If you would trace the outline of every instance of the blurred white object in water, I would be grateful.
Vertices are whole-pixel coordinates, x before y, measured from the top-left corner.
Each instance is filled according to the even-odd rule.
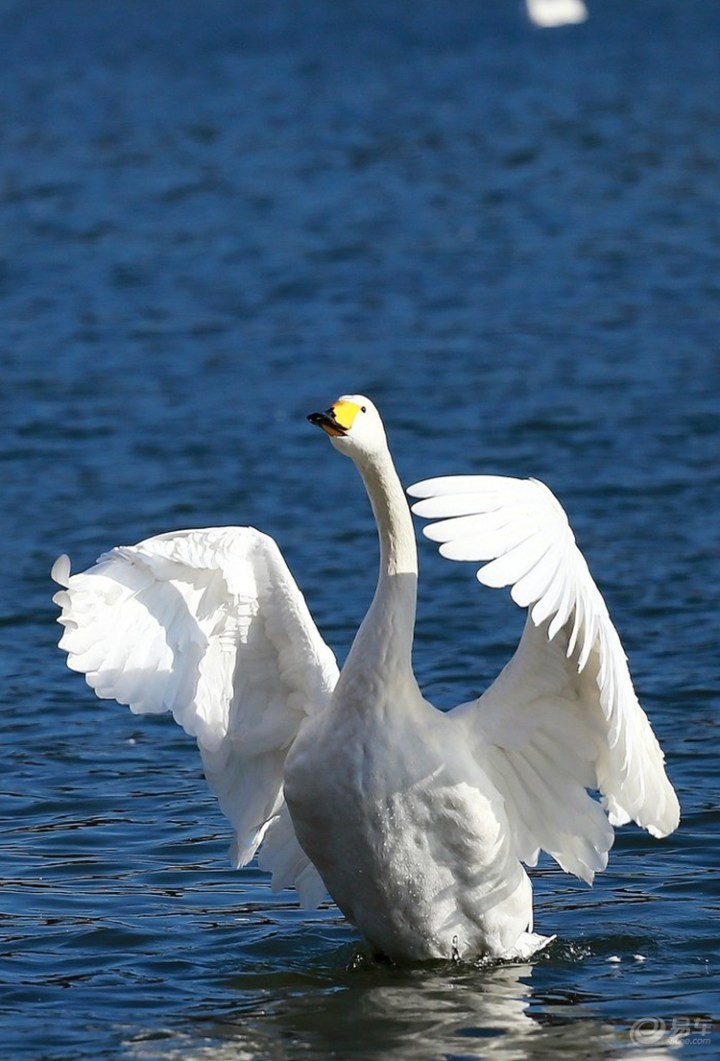
[[[529,17],[534,24],[543,27],[555,27],[564,25],[581,23],[588,18],[588,10],[583,0],[526,0]]]

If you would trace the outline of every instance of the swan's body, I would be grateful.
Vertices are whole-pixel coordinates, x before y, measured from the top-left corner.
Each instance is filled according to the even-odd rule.
[[[325,889],[377,950],[396,960],[481,955],[525,958],[548,941],[533,933],[531,884],[521,862],[534,866],[541,848],[588,883],[606,864],[614,826],[633,819],[657,836],[667,835],[678,823],[678,802],[664,772],[662,752],[635,697],[619,640],[556,499],[538,482],[482,476],[430,481],[412,488],[424,517],[448,517],[428,529],[452,559],[493,560],[477,576],[490,585],[511,585],[514,600],[531,610],[515,657],[483,696],[444,715],[423,699],[411,667],[418,561],[410,515],[375,407],[362,396],[347,396],[313,418],[356,463],[367,488],[378,526],[381,554],[377,592],[340,673],[273,541],[251,528],[220,528],[165,535],[107,554],[88,572],[71,577],[65,558],[54,568],[66,630],[60,645],[100,696],[117,698],[137,711],[169,711],[198,742],[209,782],[237,833],[235,861],[247,863],[261,843],[260,865],[273,873],[273,888],[295,886],[306,905],[317,904]],[[601,790],[605,811],[586,793],[588,788]]]
[[[508,823],[499,795],[461,742],[451,720],[424,701],[413,682],[397,681],[390,702],[381,693],[368,711],[354,698],[366,695],[362,683],[334,699],[329,711],[308,724],[298,736],[286,763],[285,793],[299,841],[312,858],[337,905],[379,951],[398,961],[483,954],[524,957],[544,941],[531,933],[532,896],[530,883],[512,848]]]

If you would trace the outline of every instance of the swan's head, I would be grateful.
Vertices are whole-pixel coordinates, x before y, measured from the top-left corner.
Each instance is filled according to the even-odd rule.
[[[363,395],[341,395],[325,412],[309,414],[308,420],[321,428],[327,433],[338,450],[355,459],[369,458],[387,449],[387,443],[384,429],[379,413],[371,401]]]

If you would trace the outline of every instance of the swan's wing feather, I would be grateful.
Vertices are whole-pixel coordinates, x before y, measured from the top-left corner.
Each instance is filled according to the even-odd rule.
[[[679,802],[665,774],[663,754],[634,692],[624,652],[601,595],[578,548],[562,507],[548,488],[538,481],[488,476],[467,476],[429,480],[409,488],[410,495],[424,499],[412,507],[416,514],[435,521],[424,531],[448,558],[485,562],[477,573],[478,580],[489,586],[511,586],[511,597],[530,612],[516,653],[484,696],[455,710],[454,714],[469,730],[478,755],[505,799],[519,857],[533,865],[541,848],[552,854],[562,867],[588,881],[605,866],[615,826],[632,819],[658,837],[666,835],[678,825]],[[586,789],[599,789],[609,820],[589,794]]]
[[[272,873],[272,890],[276,892],[291,886],[295,887],[302,907],[311,909],[317,907],[326,895],[325,885],[313,865],[300,847],[286,803],[271,821],[258,854],[259,867]]]
[[[238,865],[248,861],[283,807],[282,782],[285,757],[304,719],[326,706],[339,672],[333,655],[317,631],[304,600],[273,539],[251,528],[230,527],[180,532],[154,537],[131,547],[119,547],[106,554],[90,570],[71,576],[67,558],[59,559],[52,574],[64,587],[53,598],[62,610],[59,620],[66,628],[59,644],[68,654],[68,666],[81,672],[99,697],[116,699],[138,713],[170,711],[178,723],[197,739],[208,781],[237,834],[233,852]],[[297,846],[297,873],[312,876],[315,871]],[[265,864],[272,870],[272,857]]]

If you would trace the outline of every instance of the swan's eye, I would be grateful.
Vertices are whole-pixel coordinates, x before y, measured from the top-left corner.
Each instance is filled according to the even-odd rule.
[[[361,412],[364,413],[367,411],[366,407],[364,406],[361,407]]]

